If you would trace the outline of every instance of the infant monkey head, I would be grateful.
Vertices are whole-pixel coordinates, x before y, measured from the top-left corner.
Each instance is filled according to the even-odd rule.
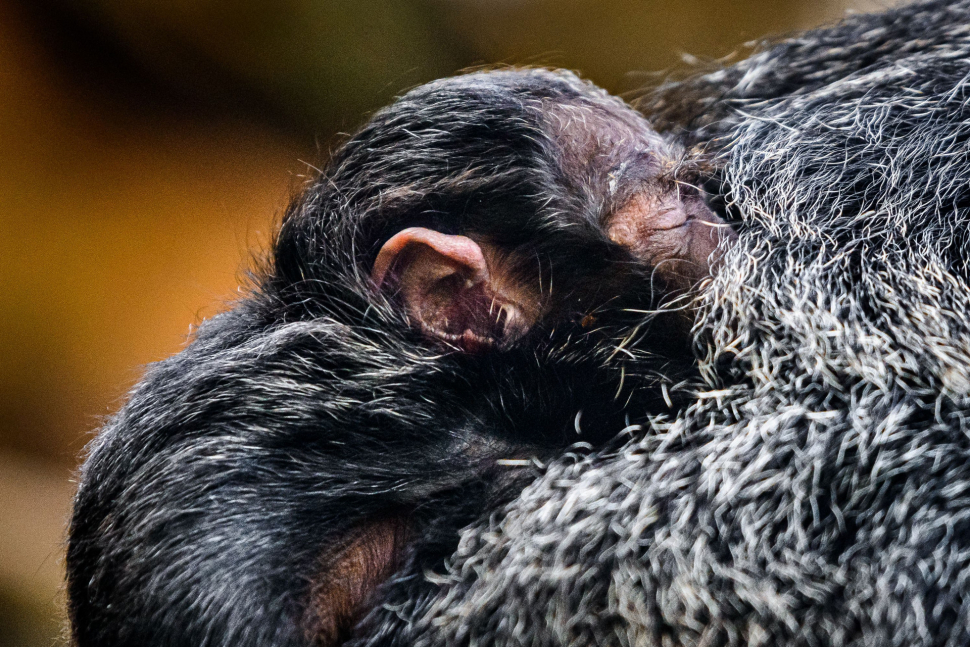
[[[527,337],[537,327],[548,330],[568,322],[609,323],[609,314],[632,308],[671,306],[708,275],[736,233],[708,207],[698,186],[703,180],[703,163],[670,140],[653,131],[647,121],[620,100],[564,71],[511,70],[471,74],[430,83],[409,93],[379,114],[338,152],[326,176],[333,215],[353,211],[343,231],[357,255],[349,261],[367,277],[371,290],[395,301],[411,326],[429,341],[470,353],[505,348]],[[675,332],[653,331],[661,337],[675,334],[685,341],[688,314],[664,320]]]

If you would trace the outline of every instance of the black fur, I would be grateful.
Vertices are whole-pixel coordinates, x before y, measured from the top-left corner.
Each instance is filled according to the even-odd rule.
[[[606,123],[639,119],[628,107],[570,74],[535,70],[475,74],[422,86],[383,111],[337,151],[326,170],[291,207],[282,224],[270,261],[249,296],[202,326],[184,352],[150,367],[125,404],[90,446],[74,508],[67,559],[71,620],[78,647],[298,646],[312,643],[307,633],[308,600],[322,553],[356,525],[392,512],[408,511],[415,537],[400,577],[418,592],[435,588],[422,577],[456,549],[459,529],[507,500],[535,475],[531,468],[502,465],[498,458],[549,460],[578,439],[598,445],[624,427],[626,418],[665,409],[667,397],[690,371],[685,346],[644,312],[658,307],[665,291],[648,268],[606,237],[599,223],[608,201],[596,182],[579,182],[563,171],[564,153],[549,111],[564,108]],[[518,261],[516,271],[539,282],[559,307],[521,342],[506,349],[471,355],[433,345],[412,329],[394,301],[374,292],[367,275],[380,245],[401,228],[416,225],[484,236]]]

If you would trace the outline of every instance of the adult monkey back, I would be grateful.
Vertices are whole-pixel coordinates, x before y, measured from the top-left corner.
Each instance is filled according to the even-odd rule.
[[[379,114],[337,152],[327,169],[285,216],[268,265],[250,296],[202,326],[185,351],[154,366],[91,446],[76,500],[67,559],[72,626],[78,647],[333,645],[343,640],[392,572],[417,596],[434,588],[422,576],[457,548],[458,529],[489,512],[533,477],[529,459],[549,460],[578,439],[599,444],[645,413],[679,406],[676,383],[690,374],[689,317],[677,312],[650,314],[707,276],[718,240],[733,236],[694,188],[701,175],[690,157],[618,100],[568,74],[534,70],[475,74],[422,86]]]
[[[689,129],[724,143],[726,203],[744,219],[744,232],[703,298],[700,319],[712,332],[711,355],[700,364],[711,389],[671,424],[655,426],[656,435],[576,464],[556,463],[509,507],[502,523],[469,530],[437,597],[414,604],[402,620],[380,610],[370,620],[375,645],[592,645],[953,646],[970,644],[970,252],[970,2],[926,2],[848,21],[784,41],[738,65],[671,88],[654,107],[674,117],[690,107]]]

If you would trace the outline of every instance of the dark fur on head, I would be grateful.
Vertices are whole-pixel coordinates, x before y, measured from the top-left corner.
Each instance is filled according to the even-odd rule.
[[[568,73],[513,70],[469,75],[419,87],[379,114],[337,151],[326,170],[291,207],[282,224],[267,268],[250,294],[228,311],[202,324],[185,351],[150,367],[123,407],[94,440],[80,475],[67,559],[70,606],[75,642],[80,646],[293,646],[338,640],[346,632],[313,605],[319,596],[340,608],[353,602],[331,591],[324,560],[352,552],[348,575],[378,582],[388,574],[352,553],[361,541],[373,553],[402,551],[398,581],[417,597],[435,587],[423,577],[457,547],[458,529],[507,500],[535,475],[531,468],[502,465],[500,458],[549,460],[578,439],[599,444],[625,426],[625,418],[680,405],[676,383],[692,373],[682,322],[673,333],[650,314],[672,293],[657,274],[604,234],[600,221],[614,199],[587,160],[623,149],[625,128],[643,128],[640,118],[620,102]],[[422,338],[389,294],[375,291],[368,272],[380,248],[394,233],[412,225],[486,238],[510,260],[521,280],[537,281],[550,313],[519,342],[485,353],[463,353]],[[671,168],[652,182],[691,182],[690,163],[675,144],[656,138]],[[585,150],[581,122],[619,134],[605,150]],[[376,531],[371,522],[390,519]]]
[[[713,332],[709,353],[700,365],[709,388],[672,423],[653,424],[653,434],[618,451],[555,464],[506,509],[506,514],[468,530],[436,597],[417,600],[407,611],[379,609],[370,617],[371,645],[694,645],[791,647],[954,646],[970,644],[970,100],[970,2],[936,0],[849,19],[837,26],[799,35],[727,70],[667,89],[661,107],[700,100],[691,122],[723,147],[726,201],[746,228],[703,298],[700,321]]]

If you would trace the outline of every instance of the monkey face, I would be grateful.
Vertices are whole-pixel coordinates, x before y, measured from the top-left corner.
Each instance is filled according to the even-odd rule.
[[[715,268],[722,253],[736,238],[735,231],[709,208],[700,185],[705,180],[705,161],[689,154],[679,145],[655,132],[643,117],[625,106],[616,105],[600,114],[567,122],[560,119],[557,136],[563,151],[564,166],[572,176],[573,185],[588,186],[592,201],[600,205],[598,224],[611,241],[626,249],[655,276],[660,276],[670,291],[689,291]]]

